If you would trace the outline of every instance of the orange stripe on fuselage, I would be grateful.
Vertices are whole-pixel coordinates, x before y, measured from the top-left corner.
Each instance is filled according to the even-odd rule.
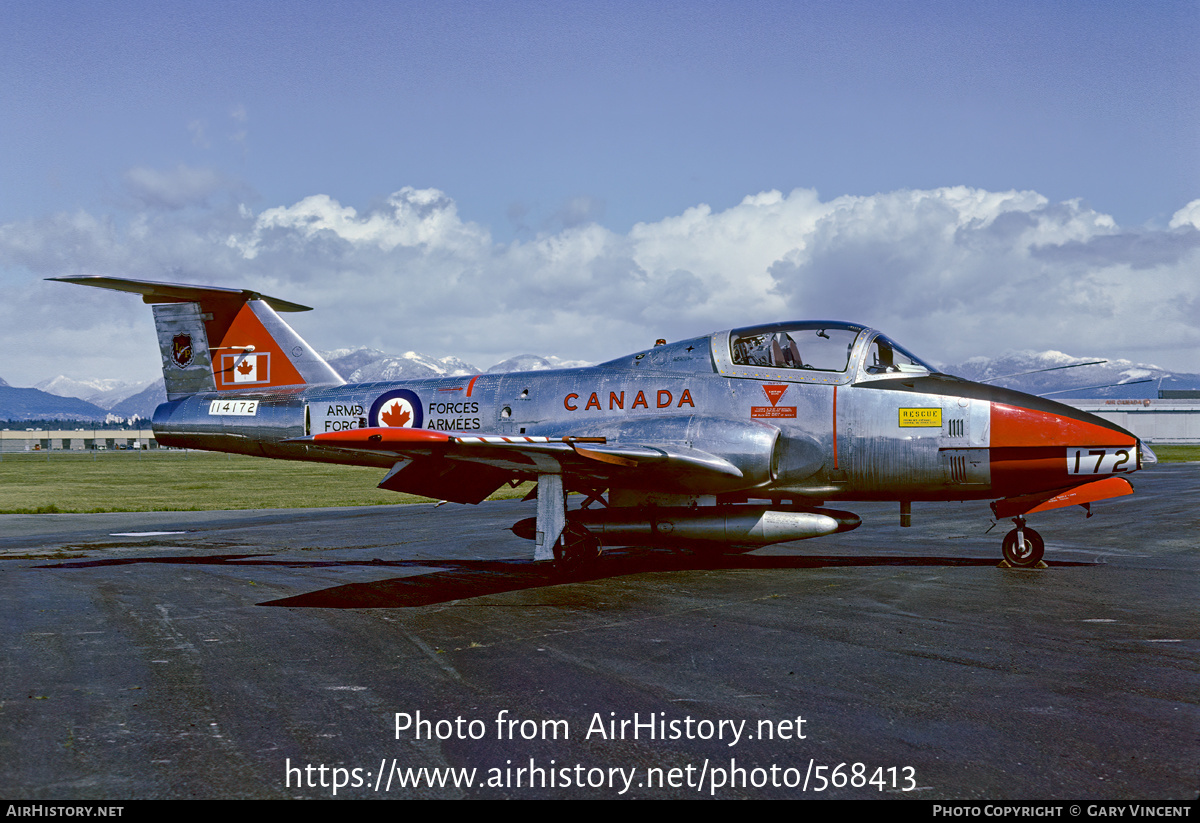
[[[992,402],[991,407],[991,448],[1084,447],[1101,447],[1134,446],[1137,440],[1131,435],[1099,424],[1047,412],[1028,409]]]
[[[832,428],[833,467],[836,471],[839,467],[838,462],[837,423],[837,385],[834,385],[833,390]]]

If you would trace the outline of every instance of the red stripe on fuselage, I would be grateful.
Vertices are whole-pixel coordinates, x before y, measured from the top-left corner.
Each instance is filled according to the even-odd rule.
[[[391,446],[408,446],[449,442],[451,436],[444,432],[402,427],[377,427],[346,430],[316,434],[311,437],[313,442],[320,445],[341,446],[355,448],[386,450]]]

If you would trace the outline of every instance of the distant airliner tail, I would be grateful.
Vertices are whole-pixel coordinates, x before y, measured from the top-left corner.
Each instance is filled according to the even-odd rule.
[[[152,303],[168,400],[174,400],[201,392],[272,388],[320,384],[340,385],[346,382],[278,315],[276,311],[307,311],[311,308],[246,290],[141,281],[100,276],[74,276],[49,279],[140,294],[144,303]]]

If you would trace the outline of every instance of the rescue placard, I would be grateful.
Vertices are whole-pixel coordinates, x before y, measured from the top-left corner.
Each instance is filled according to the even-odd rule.
[[[899,427],[942,427],[942,408],[905,408],[901,407],[899,411]]]

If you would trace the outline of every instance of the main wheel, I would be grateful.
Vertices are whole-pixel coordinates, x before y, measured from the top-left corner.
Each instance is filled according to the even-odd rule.
[[[569,522],[563,533],[564,540],[558,541],[554,547],[554,570],[557,575],[564,577],[573,577],[580,574],[597,559],[601,552],[601,544],[598,538],[584,527]]]
[[[1018,545],[1018,529],[1014,529],[1005,536],[1002,545],[1004,559],[1013,567],[1026,568],[1036,566],[1042,559],[1044,552],[1044,541],[1036,531],[1027,527],[1023,529],[1024,537],[1023,545]]]

